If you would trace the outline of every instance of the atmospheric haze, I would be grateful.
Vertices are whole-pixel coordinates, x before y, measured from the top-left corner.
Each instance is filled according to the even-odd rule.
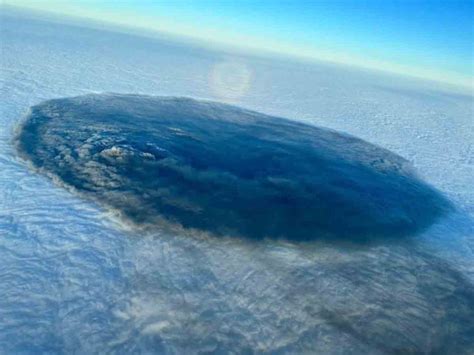
[[[427,353],[473,354],[474,348],[474,167],[473,152],[474,132],[472,96],[441,84],[322,63],[307,63],[210,50],[164,38],[153,38],[36,19],[17,11],[5,10],[1,14],[0,220],[0,351],[6,353],[207,353],[296,353],[313,352],[336,354]],[[330,216],[337,199],[350,202],[355,218],[343,219],[343,211],[335,209],[339,222],[311,226],[315,235],[326,234],[325,238],[302,237],[295,227],[289,208],[277,195],[289,192],[311,212],[319,192],[323,207],[318,213]],[[280,230],[271,231],[266,223],[235,225],[222,208],[244,220],[252,189],[265,207],[276,198]],[[140,226],[158,214],[172,225],[153,220],[151,230],[132,226],[115,217],[115,213]],[[392,215],[374,213],[382,201],[374,191],[391,194],[386,206]],[[216,187],[208,197],[201,190],[207,178]],[[352,236],[378,234],[377,238],[358,243]],[[245,187],[239,196],[228,179],[237,181]],[[323,177],[303,163],[309,159],[315,162]],[[243,157],[257,150],[260,154],[248,165]],[[121,191],[130,198],[122,205],[114,191]],[[384,238],[385,232],[402,225],[393,238]],[[267,155],[279,148],[274,166]],[[152,172],[162,172],[163,179],[153,181]],[[303,180],[312,194],[306,195],[301,186]],[[236,205],[226,201],[237,196]]]

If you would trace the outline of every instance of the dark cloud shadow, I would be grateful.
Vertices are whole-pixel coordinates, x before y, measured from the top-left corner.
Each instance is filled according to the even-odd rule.
[[[395,301],[389,293],[381,292],[388,309],[384,315],[376,314],[370,315],[364,312],[345,313],[344,311],[321,306],[318,315],[341,333],[347,334],[362,343],[387,354],[471,354],[474,347],[474,324],[472,320],[474,316],[474,288],[470,280],[448,262],[432,254],[416,250],[418,265],[418,270],[412,270],[412,275],[416,280],[416,287],[412,294],[418,294],[420,298],[430,300],[423,310],[417,309],[419,319],[414,318],[411,324],[414,330],[412,334],[406,333],[406,329],[393,319],[400,317],[398,322],[404,322],[411,316],[414,308],[412,304],[405,309],[391,306]],[[358,275],[361,288],[378,281]],[[419,322],[427,314],[431,314],[431,326],[429,321]],[[374,323],[379,321],[380,325],[376,326],[366,319],[371,319]],[[381,319],[390,319],[390,322],[380,322]],[[426,328],[420,333],[420,328]]]
[[[125,219],[138,226],[153,228],[164,222],[212,233],[255,239],[278,238],[298,241],[322,238],[360,241],[402,237],[420,232],[452,208],[449,202],[436,190],[418,178],[406,160],[389,151],[348,135],[223,104],[182,98],[110,94],[101,94],[51,100],[34,107],[20,128],[17,138],[17,147],[21,155],[41,171],[58,179],[66,186],[120,213]]]

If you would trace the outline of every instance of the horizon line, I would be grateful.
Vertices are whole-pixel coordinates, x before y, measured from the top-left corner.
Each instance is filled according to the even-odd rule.
[[[108,30],[152,38],[159,35],[172,37],[173,40],[187,43],[191,42],[196,45],[208,49],[235,52],[246,55],[280,57],[319,64],[323,63],[335,65],[341,65],[346,67],[398,75],[407,78],[436,82],[468,91],[469,95],[474,96],[474,76],[452,78],[450,74],[428,70],[422,70],[409,66],[393,63],[389,61],[373,60],[368,58],[356,57],[349,53],[324,52],[320,50],[306,51],[296,46],[275,43],[269,46],[254,39],[254,45],[250,45],[251,39],[244,36],[237,36],[237,45],[226,39],[219,40],[211,35],[212,31],[205,31],[200,34],[189,35],[193,29],[180,26],[181,30],[173,30],[166,26],[151,26],[136,25],[119,19],[120,16],[114,16],[112,20],[101,18],[99,12],[82,11],[80,14],[67,11],[45,9],[35,6],[21,5],[5,0],[0,4],[0,7],[9,7],[19,11],[41,16],[41,15],[54,17],[45,19],[68,25],[68,21],[57,16],[65,16],[88,28],[94,28],[94,24],[104,26]]]

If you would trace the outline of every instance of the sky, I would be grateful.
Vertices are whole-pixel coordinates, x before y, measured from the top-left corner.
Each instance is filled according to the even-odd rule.
[[[129,26],[159,31],[206,41],[212,44],[255,51],[264,51],[310,59],[323,60],[361,67],[383,70],[456,84],[473,88],[474,64],[474,1],[377,0],[360,1],[350,0],[320,1],[297,0],[289,1],[252,0],[226,1],[191,0],[162,1],[144,0],[70,0],[4,0],[8,4],[72,15]]]

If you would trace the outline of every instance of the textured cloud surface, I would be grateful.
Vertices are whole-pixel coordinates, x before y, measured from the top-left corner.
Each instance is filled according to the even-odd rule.
[[[246,93],[237,99],[240,106],[346,132],[384,147],[411,161],[422,178],[444,193],[456,209],[416,236],[368,243],[354,243],[332,239],[295,243],[271,239],[256,242],[241,238],[221,238],[174,229],[159,228],[150,234],[134,228],[118,229],[90,199],[98,193],[71,194],[25,166],[11,142],[19,120],[30,107],[49,99],[112,91],[126,93],[196,97],[224,100],[210,79],[216,67],[229,60],[228,54],[209,51],[166,41],[28,19],[1,11],[2,48],[0,75],[2,100],[0,124],[0,352],[8,354],[87,354],[106,353],[221,354],[244,353],[267,354],[474,354],[474,180],[472,98],[435,85],[320,64],[313,65],[250,57],[242,58],[252,76]],[[68,129],[70,137],[98,122],[75,119]],[[63,145],[73,147],[78,144],[70,138]],[[79,160],[78,153],[71,152],[71,159]],[[64,186],[57,175],[54,180]]]
[[[409,235],[426,227],[449,208],[449,203],[433,189],[416,177],[407,161],[388,151],[351,136],[222,104],[189,99],[132,95],[103,94],[51,100],[33,107],[18,136],[18,147],[21,153],[42,171],[58,179],[67,186],[119,212],[126,220],[149,228],[167,222],[219,235],[242,236],[255,239],[271,237],[293,240],[306,240],[320,237],[363,238]]]

